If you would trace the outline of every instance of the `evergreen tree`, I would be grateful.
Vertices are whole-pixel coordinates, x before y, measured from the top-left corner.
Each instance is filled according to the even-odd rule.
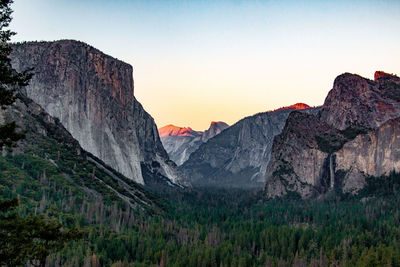
[[[33,265],[40,266],[45,266],[47,256],[60,250],[64,247],[65,243],[82,237],[82,232],[75,228],[68,230],[62,230],[62,226],[59,222],[46,220],[41,216],[31,216],[23,218],[18,215],[15,210],[19,203],[18,199],[6,200],[0,202],[0,265],[14,266],[23,265],[28,259]]]
[[[0,0],[0,106],[3,110],[9,105],[13,104],[15,100],[15,88],[22,86],[26,86],[32,75],[27,71],[19,73],[11,67],[11,61],[9,57],[12,48],[9,43],[10,39],[15,33],[8,29],[7,29],[12,19],[11,15],[12,11],[10,7],[12,0]],[[4,146],[12,147],[16,141],[22,139],[24,135],[16,132],[16,126],[15,122],[9,122],[0,126],[0,149]]]
[[[23,218],[18,215],[15,210],[19,204],[18,199],[0,201],[0,266],[6,265],[11,266],[23,265],[28,259],[32,265],[41,266],[45,266],[47,256],[52,253],[61,250],[68,241],[77,239],[81,237],[82,233],[75,228],[67,231],[62,231],[62,226],[59,222],[46,220],[41,216],[31,216]],[[11,15],[12,11],[10,7],[12,0],[0,0],[0,108],[4,109],[8,106],[13,104],[16,98],[15,91],[18,87],[26,86],[32,75],[27,72],[19,73],[12,68],[9,56],[12,48],[9,43],[10,39],[15,33],[7,29],[12,19]],[[0,149],[5,146],[10,147],[14,146],[16,142],[24,137],[24,135],[16,132],[16,122],[9,122],[0,126]]]

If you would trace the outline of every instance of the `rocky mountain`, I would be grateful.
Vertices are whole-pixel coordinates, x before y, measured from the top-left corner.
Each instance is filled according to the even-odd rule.
[[[51,42],[31,42],[15,44],[11,56],[13,67],[18,71],[28,68],[33,68],[34,76],[23,93],[40,105],[52,116],[57,118],[80,144],[85,149],[127,177],[141,184],[145,184],[149,186],[158,184],[160,179],[170,184],[181,185],[186,184],[174,163],[170,160],[159,139],[157,128],[152,117],[144,110],[142,106],[135,98],[132,66],[109,56],[90,46],[81,42],[70,40]]]
[[[85,151],[62,125],[59,120],[51,116],[42,108],[24,95],[19,94],[15,103],[5,109],[0,109],[0,125],[5,122],[14,121],[18,127],[18,131],[23,132],[25,136],[9,154],[4,148],[0,161],[0,177],[3,195],[18,193],[24,199],[35,199],[35,194],[41,196],[42,188],[51,188],[52,197],[59,194],[58,199],[69,199],[71,206],[84,198],[91,202],[98,203],[95,205],[110,205],[110,203],[124,202],[132,208],[138,208],[146,210],[156,210],[160,208],[154,201],[154,197],[140,185],[117,172],[92,154]]]
[[[158,130],[160,138],[166,137],[169,136],[177,136],[182,137],[187,136],[194,137],[201,136],[203,132],[199,131],[194,131],[192,128],[188,127],[179,127],[171,124],[163,127]]]
[[[275,138],[270,161],[267,169],[265,190],[267,197],[271,198],[292,193],[298,194],[303,198],[318,197],[336,188],[345,193],[357,193],[365,184],[368,177],[383,177],[389,175],[393,171],[399,171],[400,149],[399,137],[400,97],[400,79],[396,76],[377,71],[374,81],[363,78],[357,75],[347,73],[339,76],[335,80],[333,88],[329,93],[322,108],[316,116],[294,113],[290,115],[281,134]]]
[[[373,81],[354,74],[346,73],[337,77],[334,82],[333,88],[328,94],[322,107],[319,117],[324,121],[339,129],[343,130],[349,126],[356,123],[369,128],[376,128],[386,121],[390,119],[398,117],[400,113],[400,93],[398,89],[400,82],[400,78],[388,74],[384,75],[380,72],[377,72],[375,81]]]
[[[358,136],[353,140],[347,143],[338,151],[333,154],[335,172],[335,181],[340,183],[339,185],[345,193],[355,193],[366,185],[366,177],[383,177],[388,176],[392,171],[400,173],[400,118],[396,118],[385,122],[377,129]]]
[[[271,153],[271,158],[266,173],[266,189],[268,197],[282,196],[290,192],[301,192],[302,197],[311,197],[328,191],[331,186],[331,177],[332,157],[330,157],[330,152],[342,146],[346,139],[344,135],[339,130],[320,120],[314,115],[297,112],[292,112],[287,119],[285,126],[281,134],[277,135],[274,140]]]
[[[201,141],[204,143],[208,141],[210,139],[219,134],[224,130],[230,126],[224,122],[220,121],[216,122],[217,121],[212,121],[209,128],[202,134]]]
[[[202,143],[207,142],[211,138],[215,136],[221,132],[225,129],[229,127],[229,125],[221,121],[217,122],[212,121],[209,129],[203,132],[193,130],[189,127],[180,127],[172,125],[168,125],[163,127],[159,129],[159,134],[162,142],[169,156],[178,166],[183,164],[189,157],[193,152],[197,150]]]
[[[193,185],[202,186],[207,186],[230,188],[230,187],[245,188],[262,188],[264,184],[264,177],[269,159],[274,137],[282,131],[286,120],[289,114],[298,107],[306,112],[316,113],[318,109],[314,109],[304,104],[299,104],[289,107],[280,109],[275,111],[260,113],[243,119],[200,146],[180,168]]]

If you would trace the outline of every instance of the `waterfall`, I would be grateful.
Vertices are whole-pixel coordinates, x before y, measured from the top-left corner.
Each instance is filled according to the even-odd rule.
[[[329,157],[329,161],[330,177],[330,189],[333,189],[334,187],[335,178],[333,162],[333,157],[332,153]]]

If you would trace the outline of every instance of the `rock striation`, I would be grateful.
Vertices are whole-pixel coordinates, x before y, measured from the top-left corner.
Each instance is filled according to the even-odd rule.
[[[65,127],[80,144],[86,150],[98,157],[113,168],[140,184],[147,184],[143,169],[147,174],[152,173],[166,177],[171,184],[184,185],[185,182],[180,175],[175,164],[170,160],[159,139],[157,128],[152,117],[144,110],[142,106],[134,97],[134,86],[132,66],[109,56],[84,43],[71,40],[63,40],[52,42],[31,42],[15,44],[11,56],[13,67],[18,71],[28,68],[33,68],[34,75],[29,85],[25,88],[23,93],[43,107],[52,116],[58,118]]]
[[[392,171],[399,171],[400,151],[399,135],[400,99],[400,79],[396,76],[381,72],[376,72],[374,81],[363,78],[357,75],[346,73],[337,77],[334,84],[318,114],[314,116],[292,113],[289,117],[282,133],[275,138],[270,162],[267,168],[265,190],[267,198],[279,197],[292,193],[298,194],[303,198],[318,197],[336,188],[345,193],[356,194],[365,184],[367,177],[372,176],[379,177],[387,175]]]
[[[363,188],[366,182],[365,178],[370,176],[377,177],[384,177],[389,175],[392,171],[396,172],[400,172],[400,117],[386,122],[377,129],[358,136],[353,140],[347,143],[338,151],[334,153],[335,163],[335,171],[340,179],[341,184],[339,185],[345,193],[354,193]]]
[[[225,129],[229,127],[229,125],[223,122],[211,122],[209,129],[203,132],[199,131],[195,131],[188,127],[179,127],[172,125],[168,125],[163,127],[159,129],[160,138],[170,158],[179,166],[183,164],[189,157],[192,153],[198,149],[201,144],[207,142],[208,140],[222,132]]]
[[[274,137],[281,132],[290,113],[295,109],[295,105],[291,108],[285,108],[275,111],[260,113],[243,119],[200,146],[180,168],[193,185],[206,187],[239,188],[262,188],[264,184],[264,177],[269,160]],[[307,108],[303,112],[317,113],[318,109]],[[309,107],[305,105],[298,105],[300,108]]]

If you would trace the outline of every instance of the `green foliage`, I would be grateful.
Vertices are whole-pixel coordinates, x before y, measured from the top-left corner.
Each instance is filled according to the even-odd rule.
[[[365,201],[358,201],[362,196],[341,201],[333,197],[323,201],[307,202],[296,198],[261,202],[262,196],[252,192],[212,190],[168,195],[165,213],[151,216],[141,210],[133,210],[121,202],[110,199],[104,202],[92,201],[81,188],[85,181],[78,185],[76,179],[68,180],[60,172],[62,160],[74,162],[61,151],[60,160],[54,159],[55,165],[48,160],[27,154],[0,158],[0,190],[2,196],[9,197],[19,195],[23,204],[18,211],[21,217],[29,217],[39,213],[50,219],[55,219],[68,227],[77,227],[85,229],[84,239],[73,243],[69,243],[57,254],[51,254],[47,259],[47,264],[83,265],[87,262],[95,262],[100,266],[110,266],[116,264],[142,266],[154,266],[163,264],[169,266],[263,266],[269,262],[273,267],[278,265],[305,264],[324,266],[340,263],[345,266],[364,266],[369,264],[373,266],[400,266],[400,198],[396,192],[398,178],[386,180],[389,184],[370,184],[371,188],[365,193],[375,197]],[[58,145],[44,142],[42,148],[53,145],[53,150],[36,150],[37,154],[58,155],[57,151],[61,149]],[[82,165],[82,176],[88,168],[88,175],[92,173],[88,166]]]
[[[12,11],[10,7],[12,0],[1,0],[0,3],[0,108],[4,109],[5,107],[14,103],[15,99],[14,92],[17,86],[26,86],[32,75],[29,73],[30,69],[22,73],[18,73],[12,68],[9,56],[11,52],[11,48],[8,43],[11,37],[15,33],[7,29],[11,21],[12,17],[11,18]],[[3,125],[0,125],[0,149],[4,146],[11,147],[17,141],[23,138],[24,135],[16,132],[16,126],[14,122],[9,122]]]
[[[366,134],[370,130],[366,128],[357,124],[349,126],[345,129],[341,131],[336,134],[329,134],[325,133],[321,135],[316,135],[315,138],[317,142],[318,147],[320,150],[329,154],[333,153],[341,149],[345,143],[352,140],[356,137],[361,134]]]
[[[363,126],[356,124],[349,126],[344,130],[341,131],[342,135],[343,134],[347,141],[352,140],[356,137],[361,134],[365,134],[371,129],[368,129]]]
[[[366,184],[362,190],[358,194],[358,198],[375,196],[382,197],[387,197],[392,195],[397,194],[400,189],[400,174],[392,172],[387,176],[379,177],[375,177],[371,176],[366,178]]]
[[[16,132],[16,127],[17,129],[15,122],[10,122],[12,123],[7,123],[3,125],[0,125],[0,149],[4,146],[10,147],[15,146],[15,143],[19,140],[24,138],[26,136],[22,133],[20,133]]]
[[[317,142],[318,148],[322,151],[327,153],[330,154],[338,150],[343,147],[344,144],[347,140],[343,138],[343,136],[339,134],[337,135],[333,135],[325,134],[321,136],[315,136]]]
[[[61,250],[68,241],[81,238],[82,233],[75,228],[68,230],[61,230],[62,225],[58,222],[54,220],[50,221],[43,218],[43,216],[29,216],[25,218],[21,217],[13,211],[18,206],[18,201],[14,199],[0,202],[0,209],[2,214],[0,214],[0,264],[10,266],[22,265],[27,259],[33,263],[39,263],[40,266],[45,266],[46,259],[49,254]]]

